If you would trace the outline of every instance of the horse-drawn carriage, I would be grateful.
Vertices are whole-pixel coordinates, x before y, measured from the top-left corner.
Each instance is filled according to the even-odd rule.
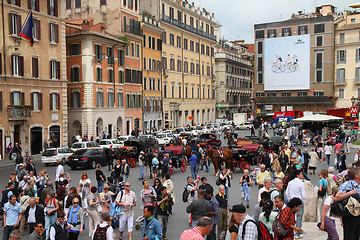
[[[260,151],[260,145],[258,144],[246,144],[238,148],[236,148],[232,149],[233,153],[233,158],[231,164],[231,170],[234,172],[238,166],[243,172],[246,169],[250,170],[250,166],[252,165],[256,165],[258,160],[258,158]]]
[[[201,146],[203,149],[212,148],[216,148],[221,146],[221,140],[218,140],[216,134],[212,133],[202,133],[199,138],[199,142]]]
[[[278,154],[279,154],[279,150],[281,146],[285,143],[283,136],[272,136],[274,137],[266,138],[262,138],[260,142],[261,145],[263,145],[265,151],[269,151],[269,152],[273,150]]]
[[[124,141],[124,147],[116,149],[114,151],[115,158],[120,159],[126,159],[130,167],[134,168],[136,167],[136,163],[141,151],[144,151],[144,147],[145,145],[143,140],[135,138],[136,139],[130,139],[126,141]]]
[[[175,168],[180,168],[181,171],[184,172],[186,171],[187,167],[188,156],[187,155],[186,148],[182,146],[170,146],[166,148],[162,154],[169,154],[169,157],[171,161],[169,171],[172,176],[174,169]]]

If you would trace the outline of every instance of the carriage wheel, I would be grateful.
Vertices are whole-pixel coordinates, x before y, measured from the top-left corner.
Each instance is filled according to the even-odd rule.
[[[130,168],[135,168],[136,166],[136,159],[135,158],[132,158],[128,159],[129,163],[128,164],[132,167]]]
[[[184,156],[182,156],[181,159],[181,164],[180,168],[182,172],[185,172],[187,168],[187,158]]]
[[[248,162],[244,161],[242,162],[241,162],[239,166],[242,171],[244,171],[246,168],[249,172],[250,170],[250,164]]]
[[[169,169],[170,176],[171,175],[173,175],[174,169],[174,167],[172,165]]]

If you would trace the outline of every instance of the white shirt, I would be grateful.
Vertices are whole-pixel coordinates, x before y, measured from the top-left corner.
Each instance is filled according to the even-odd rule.
[[[30,223],[36,223],[35,213],[36,209],[36,205],[33,207],[31,207],[31,205],[29,210],[27,222]]]
[[[59,181],[60,175],[60,174],[64,172],[64,168],[61,164],[57,166],[56,170],[56,174],[55,181]]]
[[[54,227],[52,225],[50,229],[50,235],[49,233],[50,237],[50,240],[55,240],[56,231]],[[60,223],[57,221],[56,223],[59,224],[64,230],[64,228],[65,220],[61,226]]]
[[[324,201],[324,205],[330,206],[331,203],[333,199],[332,200],[331,196],[328,196]],[[330,216],[330,212],[331,208],[329,207],[328,211],[326,213],[326,217],[330,218],[331,220],[335,220],[336,218]]]
[[[109,240],[114,240],[114,232],[112,227],[110,227],[112,226],[108,227],[106,234],[106,239]],[[104,222],[102,222],[101,224],[100,222],[100,227],[104,227],[108,226],[108,223]],[[96,225],[94,231],[92,235],[92,240],[94,237],[94,235],[96,231],[97,226]]]
[[[327,145],[324,147],[325,155],[331,155],[332,153],[332,147]]]
[[[287,199],[290,200],[295,197],[299,198],[302,201],[303,205],[305,204],[306,200],[306,195],[304,182],[300,179],[296,177],[295,179],[289,182],[287,189],[285,193]]]

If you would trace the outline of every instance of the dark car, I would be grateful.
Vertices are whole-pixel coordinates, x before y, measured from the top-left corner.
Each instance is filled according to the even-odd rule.
[[[106,156],[104,151],[99,148],[93,148],[91,149],[82,149],[75,152],[75,153],[68,157],[68,166],[73,170],[79,167],[91,168],[95,169],[97,164],[99,164],[99,163],[103,166],[107,164],[107,161]]]

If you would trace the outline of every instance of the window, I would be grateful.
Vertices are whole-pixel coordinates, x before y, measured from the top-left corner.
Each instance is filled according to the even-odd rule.
[[[106,5],[106,0],[100,0],[100,5]]]
[[[263,42],[257,42],[257,47],[258,45],[257,51],[258,49],[257,53],[259,54],[262,54],[263,52]]]
[[[182,89],[180,85],[178,88],[179,99],[180,98],[182,97]]]
[[[192,98],[195,98],[194,91],[194,86],[192,86]]]
[[[209,56],[210,54],[210,50],[209,46],[206,46],[206,55]]]
[[[180,21],[181,23],[182,19],[182,14],[180,10],[178,10],[177,13],[178,19],[177,17],[178,21]]]
[[[122,49],[118,49],[118,65],[120,66],[124,66],[125,59],[124,58],[124,51]]]
[[[161,89],[161,80],[159,79],[157,79],[157,90],[160,91]]]
[[[80,44],[70,44],[69,48],[70,56],[77,55],[81,54],[80,53]]]
[[[47,0],[48,10],[48,15],[55,16],[57,17],[58,15],[58,0]]]
[[[56,93],[51,93],[50,96],[50,110],[60,110],[60,94]]]
[[[112,91],[108,91],[107,94],[107,107],[114,107],[114,93]]]
[[[179,36],[177,36],[177,47],[181,48],[181,37]]]
[[[340,33],[340,42],[341,44],[345,42],[345,33]]]
[[[256,39],[260,39],[264,38],[264,30],[257,30],[255,33],[256,36],[255,37]]]
[[[140,44],[136,44],[136,58],[140,58]]]
[[[101,64],[102,60],[102,46],[98,44],[95,44],[95,62],[100,62]]]
[[[318,82],[322,82],[323,78],[323,52],[321,51],[315,51],[315,81]]]
[[[24,92],[11,92],[10,95],[10,105],[14,106],[19,105],[24,105],[25,103],[25,99]]]
[[[181,72],[182,71],[182,67],[181,60],[177,60],[177,71]]]
[[[112,69],[108,69],[108,82],[110,83],[114,83],[114,70]]]
[[[203,89],[202,93],[203,91],[203,98],[205,98],[205,86],[202,86],[202,91]]]
[[[80,108],[81,106],[81,97],[80,92],[71,92],[70,99],[72,109],[73,108]]]
[[[96,68],[96,81],[98,82],[102,82],[102,68],[98,68],[100,67]]]
[[[169,7],[169,14],[170,18],[174,18],[174,9],[171,7]]]
[[[71,82],[79,82],[80,80],[80,74],[79,67],[77,66],[75,66],[71,68]]]
[[[164,92],[164,98],[167,98],[167,86],[168,85],[164,84],[164,89],[163,94]]]
[[[124,72],[121,70],[119,70],[119,83],[122,84],[124,83]]]
[[[185,98],[188,98],[188,85],[186,85],[185,88]]]
[[[196,74],[200,74],[200,64],[197,63],[196,66]]]
[[[258,77],[257,80],[258,84],[263,84],[263,73],[258,73]]]
[[[40,20],[36,19],[33,19],[33,29],[32,34],[33,32],[33,38],[37,40],[40,40],[41,39]]]
[[[321,70],[316,70],[316,76],[315,74],[316,82],[322,82],[323,75],[323,71]]]
[[[360,67],[356,67],[355,70],[355,81],[356,83],[360,83]]]
[[[12,70],[12,75],[15,76],[24,76],[24,63],[23,56],[13,55],[11,56]]]
[[[42,93],[36,92],[32,93],[31,94],[31,102],[32,110],[42,110]]]
[[[323,96],[324,94],[324,92],[322,91],[315,91],[313,95],[316,96]]]
[[[356,62],[360,62],[360,48],[359,48],[357,49],[356,50]]]
[[[265,95],[265,93],[263,92],[256,92],[256,97],[264,97]]]
[[[21,24],[22,24],[21,20],[21,16],[13,13],[9,13],[9,24],[10,34],[17,35],[20,33],[21,29]]]
[[[50,33],[50,42],[54,43],[58,43],[59,41],[59,37],[58,24],[53,23],[49,23]]]
[[[148,42],[149,48],[152,48],[152,37],[150,36],[148,36]]]
[[[184,64],[184,72],[187,73],[188,73],[188,63],[185,59]]]
[[[285,27],[287,28],[282,28],[282,34],[283,38],[285,36],[291,36],[291,28],[289,27]]]
[[[152,80],[153,79],[149,78],[149,90],[152,90]]]
[[[174,46],[174,35],[172,34],[170,34],[170,45]]]
[[[319,47],[323,45],[323,36],[317,36],[316,39],[316,46]]]
[[[346,50],[338,50],[337,53],[337,63],[340,64],[345,64],[346,62]]]
[[[194,51],[194,41],[190,40],[190,51]]]
[[[114,48],[110,47],[107,47],[107,51],[108,63],[110,65],[114,64]]]
[[[344,90],[345,89],[342,88],[338,89],[338,94],[339,96],[338,95],[339,99],[344,99]]]
[[[172,93],[171,97],[174,98],[175,94],[174,96],[174,85],[172,85],[171,88],[171,93]]]
[[[268,92],[267,95],[269,97],[276,97],[276,93],[274,92]]]
[[[314,33],[321,33],[325,32],[325,27],[324,23],[320,23],[322,24],[315,24],[314,27]]]
[[[257,66],[258,64],[258,71],[263,71],[263,58],[262,57],[258,57]]]
[[[170,60],[170,70],[176,71],[175,70],[175,61],[172,57]]]
[[[356,21],[355,17],[354,19],[353,17],[351,20],[351,23],[355,23]]]
[[[135,57],[135,43],[132,42],[131,45],[131,57]]]
[[[166,57],[162,57],[163,68],[164,70],[167,69],[167,58]]]
[[[143,38],[143,47],[146,47],[146,35],[144,33]]]
[[[104,95],[102,91],[97,91],[96,94],[96,107],[104,107]]]
[[[166,36],[166,32],[164,31],[162,35],[162,42],[166,44],[166,40],[167,40]]]
[[[133,8],[133,0],[128,0],[128,6],[129,8]]]
[[[336,83],[341,84],[341,83],[345,83],[345,68],[339,68],[341,69],[337,69],[336,76]]]
[[[306,25],[302,25],[304,26],[298,26],[298,33],[299,35],[303,35],[308,34],[308,26]]]
[[[152,49],[156,50],[155,49],[155,39],[156,38],[152,37]]]
[[[188,48],[188,41],[185,37],[184,40],[184,47],[183,47],[186,51]]]
[[[75,8],[81,8],[81,0],[75,0]]]
[[[125,52],[126,56],[129,56],[129,48],[127,44],[125,47]]]
[[[291,93],[289,92],[282,92],[282,97],[290,97],[291,95]]]
[[[307,96],[307,92],[298,92],[298,96]]]
[[[51,62],[50,60],[50,79],[60,79],[60,63],[61,62],[52,60]]]
[[[34,57],[32,59],[32,77],[38,78],[39,76],[39,69],[38,62],[38,58]]]
[[[194,63],[191,63],[190,66],[190,73],[194,74],[195,72],[195,67]]]
[[[276,36],[276,29],[268,29],[268,38],[275,38]]]
[[[201,54],[205,54],[205,48],[204,44],[201,44]]]
[[[71,4],[72,0],[66,0],[66,9],[71,9]]]
[[[200,45],[197,41],[196,46],[196,52],[199,53],[200,51]]]
[[[119,107],[123,107],[124,103],[123,105],[123,93],[122,92],[118,92],[117,95],[117,106]]]
[[[162,40],[161,39],[157,39],[157,50],[161,51],[162,49]]]
[[[143,82],[143,86],[144,90],[147,90],[147,79],[148,78],[144,77]]]
[[[143,59],[143,69],[147,69],[147,60],[145,56]],[[149,67],[151,67],[150,65]]]

